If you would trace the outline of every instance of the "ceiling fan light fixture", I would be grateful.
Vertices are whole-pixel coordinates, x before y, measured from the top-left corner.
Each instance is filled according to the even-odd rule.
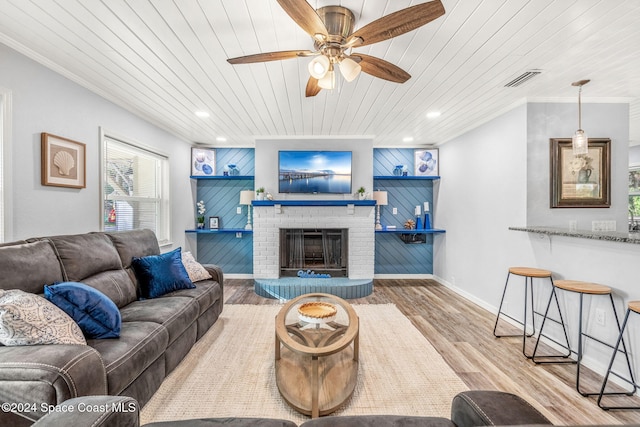
[[[317,79],[322,79],[326,75],[330,68],[330,62],[329,58],[323,55],[319,55],[309,62],[308,67],[309,72],[311,76]]]
[[[572,86],[579,86],[578,103],[578,112],[579,120],[578,129],[572,137],[572,150],[574,156],[584,155],[588,154],[588,137],[586,133],[582,128],[581,123],[581,98],[582,86],[590,82],[587,78],[586,80],[582,80],[572,83]]]
[[[343,58],[339,65],[340,71],[344,78],[347,82],[351,82],[359,75],[361,71],[361,67],[358,63],[353,60],[349,58]]]
[[[323,89],[331,90],[335,88],[335,72],[332,67],[326,73],[324,77],[320,78],[318,81],[318,86]]]

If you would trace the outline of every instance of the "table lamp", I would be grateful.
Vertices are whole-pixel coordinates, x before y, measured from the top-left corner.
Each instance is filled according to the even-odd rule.
[[[380,222],[380,207],[383,205],[387,205],[388,203],[387,191],[373,191],[373,198],[376,202],[376,207],[377,211],[376,216],[375,230],[382,230],[383,228]]]
[[[254,190],[242,190],[240,193],[240,205],[247,205],[248,213],[247,219],[247,223],[244,230],[252,230],[251,217],[251,207],[252,201],[254,197]]]

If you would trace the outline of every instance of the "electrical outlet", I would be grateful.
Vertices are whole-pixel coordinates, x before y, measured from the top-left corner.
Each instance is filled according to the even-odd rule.
[[[242,238],[242,232],[236,232],[236,238]]]
[[[398,213],[398,211],[396,207],[393,207],[392,212],[393,215],[397,215]]]
[[[242,207],[240,206],[238,206],[236,212],[238,214],[242,214]]]
[[[601,326],[606,326],[606,314],[604,310],[599,308],[595,310],[596,316],[596,323]]]

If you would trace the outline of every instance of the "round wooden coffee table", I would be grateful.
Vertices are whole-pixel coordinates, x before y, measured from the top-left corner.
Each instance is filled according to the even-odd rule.
[[[287,302],[276,316],[275,325],[276,336],[275,349],[275,361],[276,383],[281,394],[287,403],[301,413],[315,417],[326,415],[334,411],[352,395],[357,381],[359,341],[359,320],[353,308],[345,300],[329,294],[314,293],[300,296]]]

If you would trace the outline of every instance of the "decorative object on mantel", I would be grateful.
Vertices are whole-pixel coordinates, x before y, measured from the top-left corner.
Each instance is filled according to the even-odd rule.
[[[590,82],[589,78],[572,83],[572,86],[576,86],[579,87],[578,102],[578,116],[579,120],[578,129],[572,137],[572,147],[574,156],[584,155],[588,154],[588,148],[589,144],[588,137],[586,133],[582,128],[581,121],[581,98],[582,86]]]
[[[407,176],[407,171],[405,165],[396,165],[393,171],[393,175],[396,176]]]
[[[315,271],[309,269],[307,270],[300,270],[296,273],[298,278],[318,278],[327,279],[331,278],[331,275],[327,273],[315,273]]]
[[[414,174],[417,176],[438,176],[439,159],[438,154],[438,149],[422,149],[418,150],[414,150],[414,154],[415,167]]]
[[[86,145],[72,140],[43,132],[41,135],[41,185],[75,188],[86,188]]]
[[[416,223],[415,228],[418,229],[423,229],[421,217],[421,210],[420,205],[417,205],[415,208]]]
[[[429,209],[429,202],[424,202],[424,219],[423,228],[426,229],[431,229],[431,225]]]
[[[199,229],[204,229],[205,223],[205,217],[204,215],[206,211],[205,205],[203,200],[200,200],[197,204],[198,215],[197,218],[197,223],[196,228]]]
[[[359,200],[364,200],[366,197],[366,192],[365,188],[361,186],[357,191],[357,195]]]
[[[265,196],[265,188],[263,187],[259,187],[256,191],[256,200],[264,200]]]
[[[191,147],[191,176],[211,176],[215,175],[215,157],[216,151],[212,148],[201,148]]]
[[[373,198],[376,202],[376,217],[375,230],[382,230],[383,228],[380,222],[380,214],[381,206],[388,204],[388,196],[386,191],[373,191]]]
[[[568,138],[551,138],[550,143],[550,169],[550,208],[556,208],[579,207],[606,208],[610,207],[610,152],[611,140],[607,138],[591,139],[589,143],[587,155],[573,156],[572,140]]]
[[[410,229],[408,230],[414,229],[416,224],[414,220],[413,219],[409,219],[405,221],[404,226],[405,229]]]
[[[251,217],[251,205],[254,198],[254,190],[242,190],[240,193],[240,205],[246,205],[248,210],[247,217],[247,223],[245,227],[246,230],[252,230]]]
[[[238,176],[240,175],[240,171],[237,166],[236,164],[227,164],[223,172],[224,175],[233,176]]]

